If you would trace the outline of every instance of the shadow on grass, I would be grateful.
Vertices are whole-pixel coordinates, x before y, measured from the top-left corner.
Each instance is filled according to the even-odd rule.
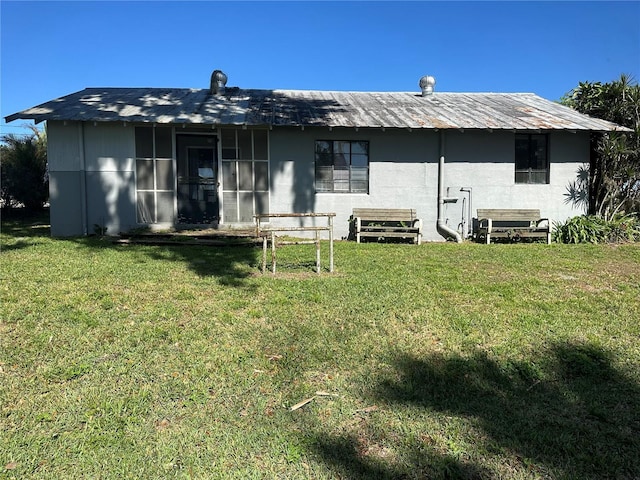
[[[0,228],[2,239],[0,246],[0,251],[8,251],[24,249],[33,245],[38,238],[50,238],[49,209],[31,211],[20,208],[2,208],[0,212],[1,219]]]
[[[255,246],[247,245],[205,246],[182,245],[180,246],[146,247],[149,251],[148,255],[155,260],[166,260],[186,263],[193,272],[202,277],[216,277],[221,284],[236,287],[247,287],[246,280],[253,274],[259,271],[258,262],[258,250]]]
[[[339,478],[346,478],[356,480],[383,479],[393,480],[400,479],[430,479],[434,478],[449,479],[472,479],[491,478],[490,471],[462,461],[453,456],[443,455],[427,450],[418,446],[402,453],[404,466],[397,464],[391,465],[379,459],[373,459],[363,452],[362,442],[354,436],[334,438],[321,438],[314,444],[314,450],[322,456],[339,475]]]
[[[640,478],[640,385],[614,368],[609,353],[592,344],[563,344],[552,346],[547,356],[529,361],[500,363],[479,352],[469,357],[434,355],[424,358],[401,356],[395,360],[396,376],[373,387],[370,400],[386,408],[419,407],[463,419],[471,419],[483,442],[473,448],[479,457],[481,452],[506,453],[520,474],[557,478],[595,479],[610,478],[625,479]],[[350,437],[334,438],[320,437],[314,449],[333,467],[349,478],[493,478],[496,474],[474,463],[473,454],[464,462],[422,444],[400,454],[407,468],[376,463],[364,458],[359,451],[356,439]]]
[[[259,249],[250,244],[235,245],[235,244],[210,246],[190,245],[161,246],[133,245],[122,246],[114,244],[111,238],[89,237],[73,237],[61,239],[50,239],[54,242],[65,242],[70,241],[85,248],[94,250],[135,248],[154,260],[162,260],[186,263],[191,270],[201,277],[216,277],[221,284],[236,287],[246,286],[246,279],[258,270]],[[2,250],[7,251],[23,249],[33,246],[39,238],[50,238],[49,209],[36,212],[29,212],[15,209],[2,212]]]

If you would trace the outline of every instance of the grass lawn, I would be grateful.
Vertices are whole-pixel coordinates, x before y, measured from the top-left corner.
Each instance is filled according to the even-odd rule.
[[[2,218],[0,263],[0,478],[288,478],[389,478],[628,479],[640,477],[640,246],[427,244],[421,245],[336,243],[334,273],[314,274],[314,246],[298,245],[278,249],[278,275],[260,275],[261,249],[249,246],[227,247],[114,245],[98,238],[51,239],[43,222]]]

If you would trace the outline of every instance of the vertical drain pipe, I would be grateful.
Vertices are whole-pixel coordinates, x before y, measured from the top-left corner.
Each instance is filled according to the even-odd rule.
[[[462,243],[462,239],[459,233],[446,225],[443,219],[444,195],[444,183],[443,179],[444,173],[445,151],[445,130],[440,130],[440,149],[438,169],[438,189],[437,222],[436,227],[438,233],[446,239],[453,239],[458,243]]]

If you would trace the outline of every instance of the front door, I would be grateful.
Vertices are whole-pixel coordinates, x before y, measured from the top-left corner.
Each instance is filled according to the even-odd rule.
[[[185,134],[176,136],[177,158],[177,199],[178,223],[195,225],[208,224],[217,224],[219,220],[217,142],[217,137],[213,135],[190,135]]]

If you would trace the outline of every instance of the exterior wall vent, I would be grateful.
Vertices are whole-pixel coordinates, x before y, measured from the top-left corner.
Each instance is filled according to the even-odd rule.
[[[214,70],[211,76],[210,86],[210,90],[212,95],[221,95],[225,93],[225,88],[227,81],[227,75],[220,70]]]
[[[427,96],[433,93],[436,82],[435,77],[427,75],[422,77],[419,82],[420,87],[422,92],[422,96]]]

